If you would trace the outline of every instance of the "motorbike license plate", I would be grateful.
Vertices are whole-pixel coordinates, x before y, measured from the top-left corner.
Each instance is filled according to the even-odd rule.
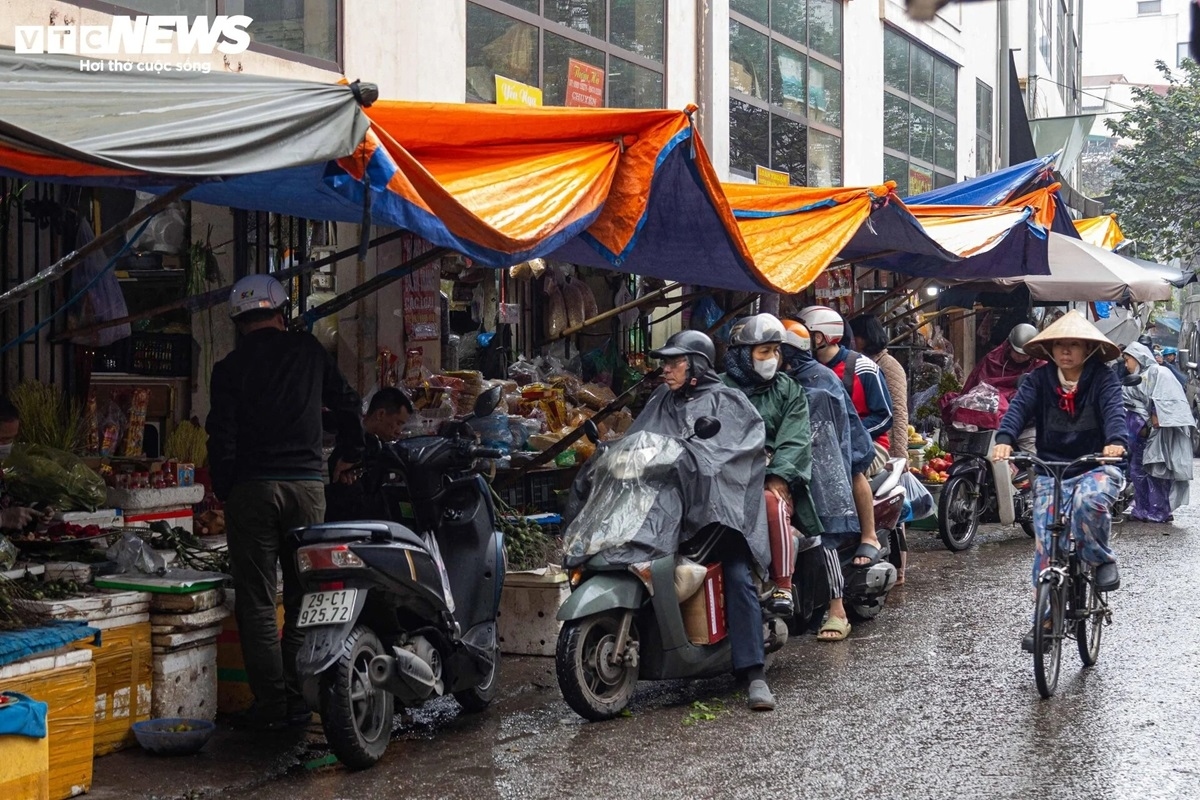
[[[309,593],[304,595],[301,605],[297,624],[300,628],[344,623],[349,622],[354,608],[358,589],[347,589],[343,590]]]

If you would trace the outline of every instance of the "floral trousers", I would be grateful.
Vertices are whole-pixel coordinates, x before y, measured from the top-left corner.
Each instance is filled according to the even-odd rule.
[[[1062,500],[1071,503],[1068,519],[1082,559],[1093,565],[1116,562],[1116,556],[1109,547],[1109,537],[1112,523],[1110,509],[1124,487],[1124,477],[1120,470],[1111,466],[1103,466],[1062,482]],[[1036,587],[1040,573],[1049,565],[1051,543],[1049,528],[1057,513],[1057,503],[1053,499],[1054,482],[1051,477],[1040,476],[1035,479],[1033,520],[1036,533],[1036,553],[1032,573],[1032,582]],[[1068,544],[1067,530],[1063,530],[1059,538],[1059,552],[1065,555]]]

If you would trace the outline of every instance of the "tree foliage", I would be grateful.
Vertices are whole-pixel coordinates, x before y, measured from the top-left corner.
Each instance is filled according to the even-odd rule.
[[[1140,254],[1162,261],[1178,258],[1189,264],[1200,256],[1200,66],[1186,59],[1178,71],[1173,72],[1161,60],[1155,63],[1165,79],[1167,90],[1161,94],[1150,87],[1134,88],[1135,109],[1105,123],[1111,132],[1127,143],[1114,154],[1113,162],[1118,172],[1113,184],[1111,203],[1127,236],[1138,241]]]

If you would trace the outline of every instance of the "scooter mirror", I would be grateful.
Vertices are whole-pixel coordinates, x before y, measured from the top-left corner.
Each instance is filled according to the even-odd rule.
[[[1188,370],[1196,370],[1200,367],[1200,363],[1189,361],[1186,365]]]
[[[712,417],[700,417],[695,424],[694,433],[695,437],[702,439],[710,439],[717,435],[720,431],[722,426],[719,419]]]
[[[473,416],[477,418],[486,417],[492,414],[498,406],[503,395],[503,389],[499,386],[495,386],[478,395],[473,411]]]
[[[598,444],[600,440],[600,435],[597,425],[590,419],[585,421],[583,427],[585,436],[594,444]]]
[[[1142,376],[1139,374],[1131,374],[1124,377],[1121,382],[1123,386],[1131,387],[1139,385],[1142,381]]]

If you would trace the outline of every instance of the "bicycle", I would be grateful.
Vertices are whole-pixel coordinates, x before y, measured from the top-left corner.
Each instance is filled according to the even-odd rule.
[[[1088,455],[1069,462],[1047,462],[1028,454],[1014,453],[1009,457],[1014,463],[1040,466],[1053,477],[1056,514],[1049,525],[1050,549],[1048,565],[1038,576],[1035,609],[1034,640],[1034,673],[1039,694],[1044,698],[1052,697],[1057,687],[1063,638],[1075,638],[1084,668],[1092,666],[1098,662],[1103,626],[1111,624],[1112,616],[1106,593],[1097,591],[1093,567],[1081,559],[1069,522],[1070,509],[1073,505],[1076,486],[1068,503],[1062,503],[1062,484],[1064,474],[1074,467],[1086,464],[1104,465],[1120,463],[1122,458]],[[1059,537],[1064,530],[1068,536],[1068,551],[1065,558],[1059,549]]]

